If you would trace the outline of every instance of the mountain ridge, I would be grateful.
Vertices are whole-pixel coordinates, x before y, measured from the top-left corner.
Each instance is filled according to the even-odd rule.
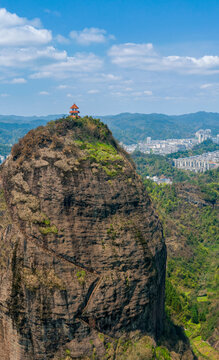
[[[136,143],[140,141],[145,141],[148,136],[154,139],[181,138],[186,138],[193,137],[195,132],[201,128],[205,129],[209,127],[212,131],[212,135],[216,135],[219,131],[219,113],[203,112],[197,112],[195,113],[176,115],[169,115],[153,113],[151,114],[142,114],[138,113],[136,114],[124,113],[112,116],[100,116],[100,119],[107,124],[117,139],[127,144]]]
[[[25,116],[15,115],[11,114],[13,115],[0,115],[0,123],[16,123],[16,121],[21,121],[21,123],[28,123],[30,122],[42,120],[47,121],[54,120],[63,117],[64,114],[55,114],[39,116]]]
[[[108,125],[116,139],[127,144],[136,143],[140,141],[145,141],[148,136],[154,139],[181,138],[186,138],[193,137],[195,132],[201,128],[209,128],[212,130],[212,134],[215,135],[219,133],[219,113],[207,112],[200,111],[200,112],[178,115],[170,115],[154,113],[149,114],[135,113],[122,113],[114,115],[96,116],[102,121]],[[13,115],[0,115],[0,143],[4,144],[15,143],[30,130],[40,125],[44,125],[48,122],[56,119],[60,117],[60,115],[54,115],[25,117]],[[10,125],[13,129],[9,128]]]
[[[204,115],[209,114],[219,116],[219,112],[198,111],[196,112],[181,114],[170,114],[151,112],[153,113],[131,112],[123,112],[116,114],[101,115],[99,114],[95,115],[95,118],[112,118],[121,116],[125,115],[138,116],[146,115],[147,116],[152,116],[154,115],[163,117],[174,118],[178,117],[177,118],[189,116],[193,116],[201,114]],[[25,122],[30,122],[32,121],[41,119],[50,120],[58,119],[64,116],[67,116],[67,114],[59,114],[37,115],[29,115],[31,116],[26,115],[4,114],[0,114],[0,122],[5,119],[8,120],[22,120]]]

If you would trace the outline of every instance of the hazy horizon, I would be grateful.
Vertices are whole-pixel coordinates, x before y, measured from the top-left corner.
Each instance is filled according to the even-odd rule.
[[[115,116],[123,114],[130,114],[137,115],[135,114],[144,115],[150,115],[154,114],[158,115],[175,116],[179,116],[193,114],[202,113],[206,113],[219,114],[219,111],[217,112],[201,110],[193,112],[177,113],[172,113],[172,114],[157,112],[143,113],[145,112],[130,112],[126,111],[117,113],[101,114],[80,114],[82,118],[83,117],[85,116],[100,117],[111,116]],[[60,116],[65,115],[63,116],[68,116],[68,113],[59,114],[51,113],[36,115],[38,114],[30,114],[26,115],[20,114],[13,114],[10,113],[6,114],[0,114],[0,116],[8,116],[27,117],[39,117],[56,116]]]

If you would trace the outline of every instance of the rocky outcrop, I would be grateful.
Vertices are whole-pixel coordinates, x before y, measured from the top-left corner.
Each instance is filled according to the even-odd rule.
[[[163,331],[166,251],[160,223],[142,183],[126,153],[117,145],[107,127],[98,121],[90,118],[72,120],[68,118],[53,122],[30,132],[13,148],[12,154],[1,168],[0,230],[0,360],[29,360],[60,359],[66,356],[73,358],[88,358],[95,355],[97,359],[109,358],[108,345],[125,334],[137,331],[142,334],[148,334],[155,338],[159,337]]]

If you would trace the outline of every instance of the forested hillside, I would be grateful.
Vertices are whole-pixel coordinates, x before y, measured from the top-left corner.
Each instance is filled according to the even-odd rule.
[[[219,170],[210,171],[203,174],[196,174],[171,168],[165,158],[153,155],[147,156],[137,153],[134,157],[139,172],[144,178],[148,175],[159,175],[160,171],[170,175],[172,170],[172,175],[176,182],[172,185],[158,185],[149,180],[145,180],[145,185],[159,214],[163,224],[168,253],[166,288],[166,308],[167,312],[174,322],[182,325],[193,346],[195,352],[199,359],[205,359],[214,360],[218,359],[218,326],[219,310],[218,306],[219,294],[219,278],[218,265],[219,239],[218,214]]]
[[[41,125],[45,125],[48,121],[53,120],[61,116],[57,115],[53,115],[43,116],[39,117],[35,116],[28,117],[11,115],[0,115],[0,144],[7,144],[7,145],[16,143],[21,138],[30,130],[37,127]]]
[[[210,128],[213,134],[219,133],[219,114],[217,113],[198,112],[196,113],[181,115],[170,115],[172,116],[161,114],[135,114],[125,113],[109,116],[100,116],[101,120],[107,124],[116,138],[126,144],[130,144],[145,140],[149,135],[153,139],[182,138],[186,138],[194,136],[195,132],[201,128],[205,129]]]
[[[28,131],[38,126],[43,124],[43,122],[34,122],[32,123],[23,124],[17,123],[0,123],[0,144],[8,145],[12,145],[17,142],[18,142],[19,138],[23,137]]]
[[[167,158],[173,159],[174,158],[190,157],[191,156],[200,155],[207,152],[210,152],[219,150],[219,144],[215,143],[213,143],[211,139],[209,139],[197,145],[196,145],[191,149],[184,151],[180,151],[176,153],[172,153],[167,156]]]

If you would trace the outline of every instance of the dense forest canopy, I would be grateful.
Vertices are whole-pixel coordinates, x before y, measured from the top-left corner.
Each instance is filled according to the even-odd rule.
[[[179,170],[172,167],[170,157],[143,154],[136,152],[133,156],[138,171],[143,178],[148,192],[158,212],[163,225],[168,252],[166,287],[166,310],[169,317],[186,329],[186,333],[193,345],[193,349],[200,359],[217,359],[216,343],[219,313],[218,305],[219,295],[219,276],[217,259],[219,254],[219,228],[218,215],[219,193],[219,169],[208,171],[202,174]],[[145,177],[164,174],[171,177],[174,181],[172,185],[158,185]],[[200,148],[209,145],[208,142],[193,150],[195,154]]]

